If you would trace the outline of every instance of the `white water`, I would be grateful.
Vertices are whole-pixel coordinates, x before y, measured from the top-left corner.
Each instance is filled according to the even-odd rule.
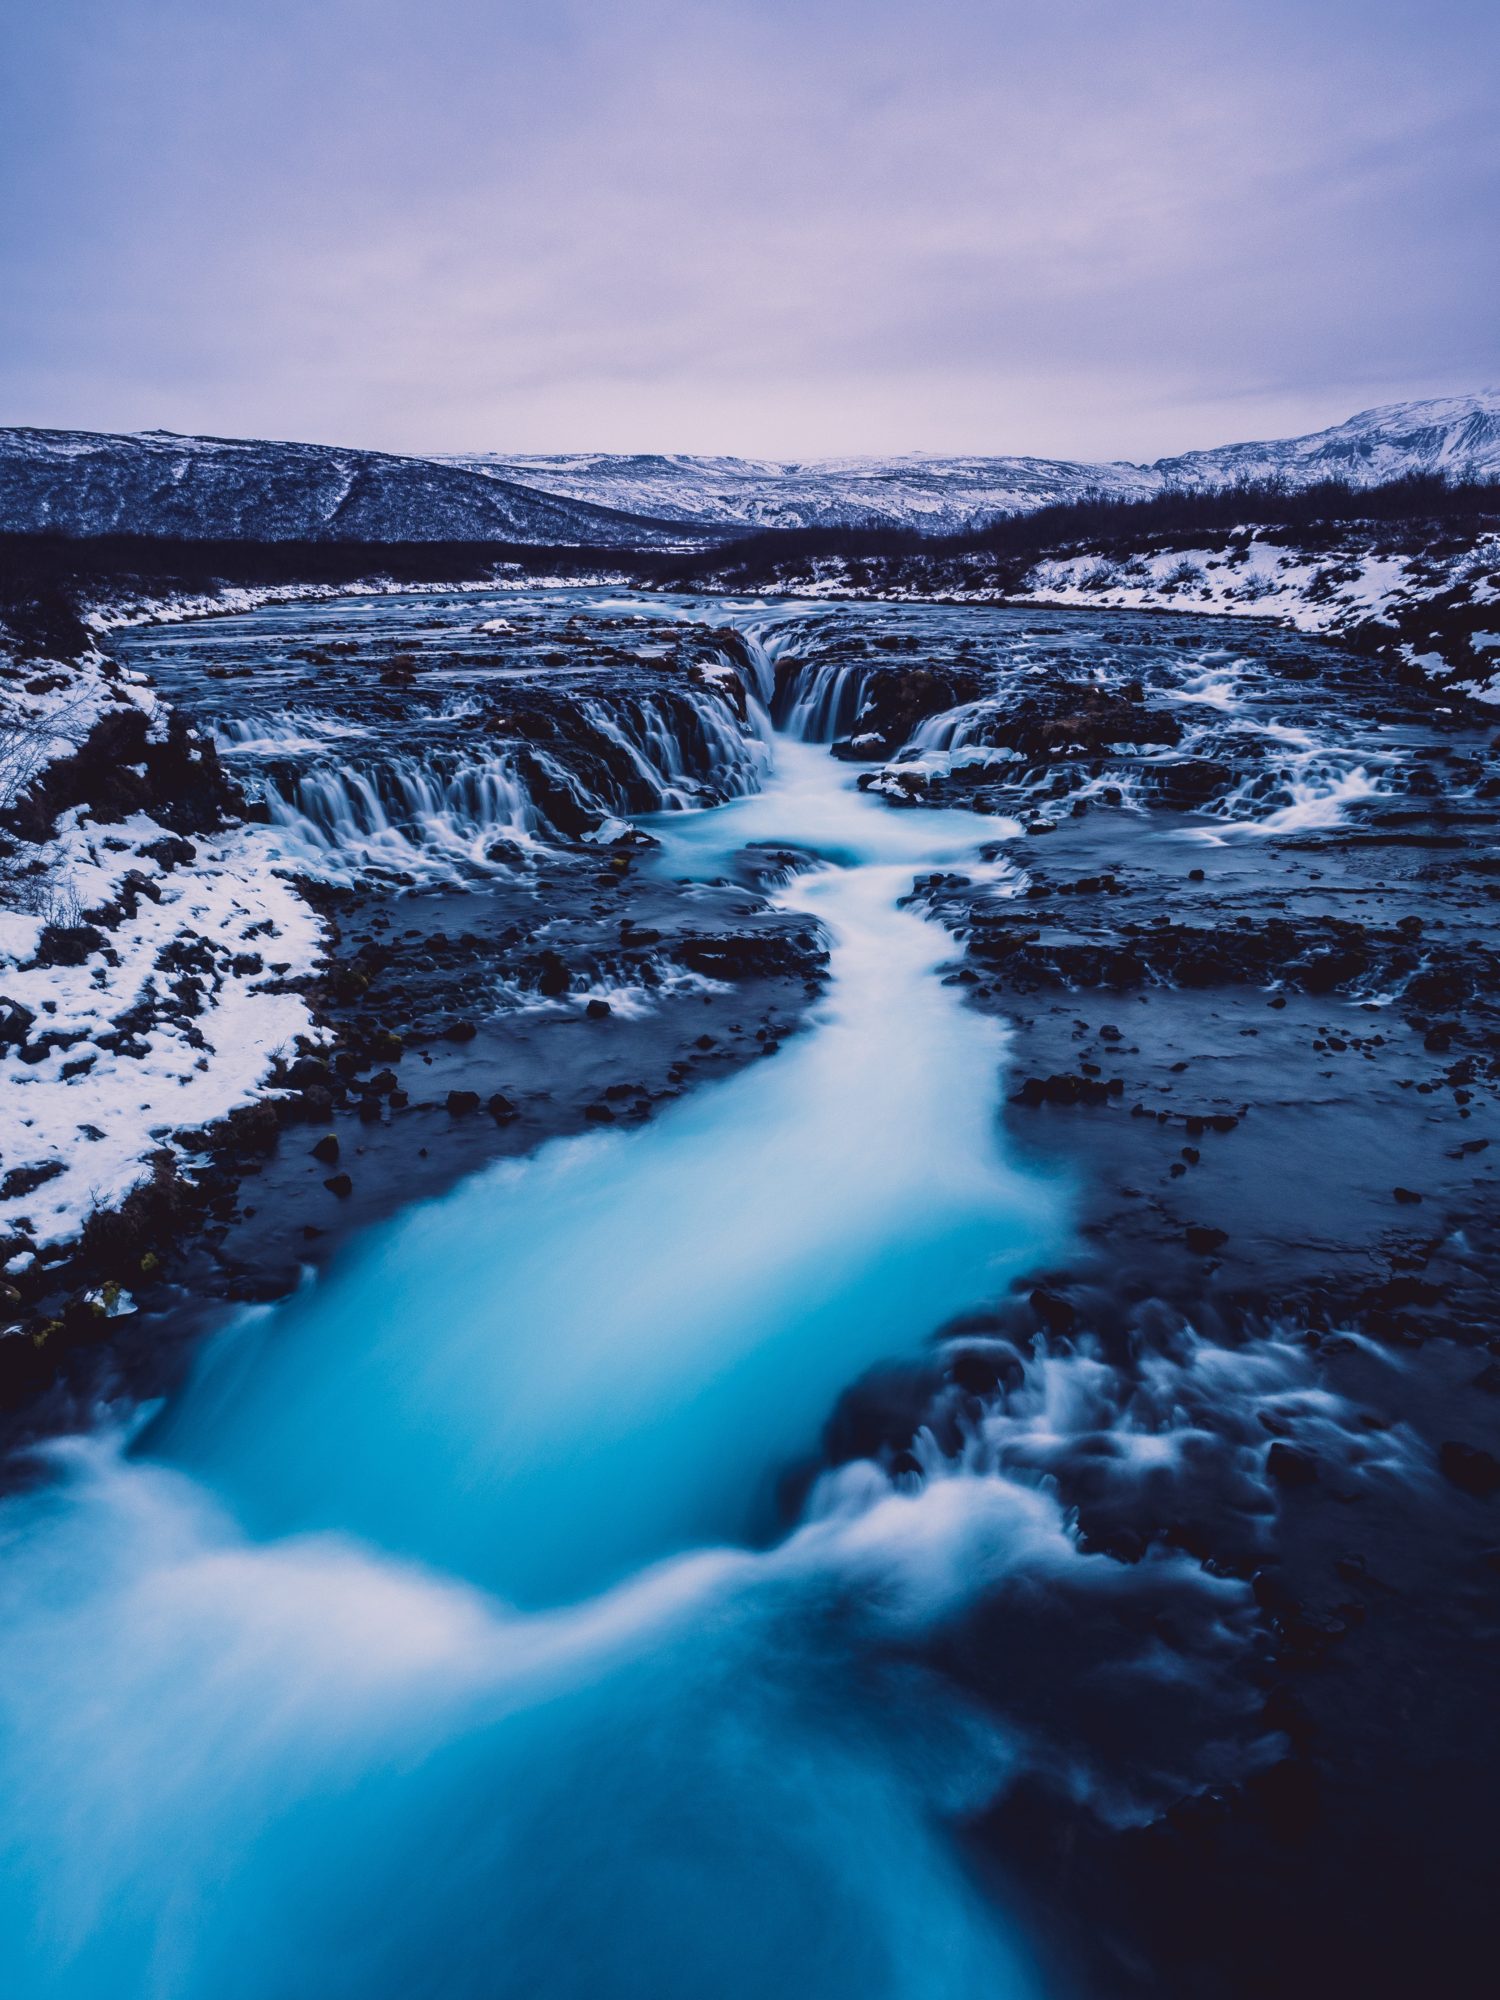
[[[771,1060],[685,1100],[644,1129],[555,1144],[529,1163],[488,1173],[371,1238],[322,1282],[222,1341],[144,1459],[76,1447],[63,1483],[6,1511],[0,1602],[0,1969],[15,2000],[283,2000],[283,1996],[748,1996],[1015,1995],[1035,1990],[1023,1954],[960,1865],[947,1825],[1001,1784],[1015,1744],[902,1654],[1019,1567],[1033,1579],[1108,1563],[1078,1555],[1052,1501],[997,1477],[949,1480],[900,1498],[880,1476],[832,1481],[806,1527],[759,1554],[774,1476],[810,1446],[838,1391],[869,1362],[914,1350],[944,1316],[993,1295],[1058,1237],[1057,1198],[1006,1165],[994,1122],[1002,1034],[933,978],[947,940],[895,902],[918,870],[966,862],[1004,823],[881,808],[820,751],[782,742],[768,789],[718,811],[658,821],[671,872],[713,874],[747,840],[798,843],[828,858],[784,893],[831,928],[835,977],[816,1026]]]
[[[403,750],[380,744],[327,761],[330,737],[370,738],[371,730],[291,713],[222,724],[217,737],[226,754],[286,757],[321,752],[306,768],[272,769],[259,780],[282,860],[310,875],[353,885],[363,869],[396,870],[420,882],[457,884],[513,864],[518,851],[554,835],[521,767],[522,746],[476,733],[472,746],[456,749],[445,726],[462,715],[438,718],[438,741]],[[629,788],[600,764],[593,769],[591,785],[564,755],[527,744],[523,758],[545,773],[555,792],[571,800],[581,818],[611,819],[632,810],[681,811],[758,789],[769,763],[769,718],[753,697],[749,723],[743,725],[725,697],[709,689],[688,688],[679,706],[629,691],[615,702],[583,696],[576,703],[582,746],[622,757],[632,777]]]

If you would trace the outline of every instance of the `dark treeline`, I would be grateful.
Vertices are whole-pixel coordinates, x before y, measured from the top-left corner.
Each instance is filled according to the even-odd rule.
[[[1452,482],[1439,475],[1415,473],[1371,488],[1328,479],[1299,489],[1280,479],[1213,489],[1170,488],[1149,498],[1123,498],[1099,492],[1026,513],[1012,513],[958,535],[934,536],[883,526],[764,531],[718,547],[686,553],[653,552],[637,557],[632,567],[652,581],[691,584],[693,580],[728,570],[753,574],[782,563],[840,556],[855,561],[907,556],[954,557],[977,554],[1034,560],[1053,550],[1080,544],[1108,543],[1119,546],[1163,535],[1224,535],[1239,527],[1268,527],[1313,532],[1349,523],[1392,524],[1430,522],[1459,533],[1500,525],[1500,482]]]
[[[308,585],[338,586],[379,582],[441,586],[485,581],[503,567],[520,564],[532,575],[580,575],[615,566],[602,551],[487,542],[374,544],[362,542],[201,540],[117,535],[86,538],[0,533],[0,629],[32,652],[72,657],[88,639],[75,614],[103,600],[162,597],[179,593],[208,594],[225,587]]]
[[[82,538],[53,534],[4,533],[0,535],[0,588],[20,582],[118,586],[119,590],[192,591],[223,585],[337,584],[384,578],[397,583],[445,582],[486,576],[501,566],[516,564],[535,574],[569,573],[582,567],[613,566],[612,551],[487,541],[389,543],[318,541],[197,540],[141,535],[112,535]]]
[[[158,537],[0,534],[0,624],[32,646],[61,643],[66,630],[82,640],[70,611],[105,599],[210,593],[221,587],[372,583],[445,586],[485,581],[507,567],[533,576],[629,578],[647,587],[690,588],[718,579],[748,588],[821,557],[856,561],[990,557],[1002,576],[1013,576],[1047,553],[1081,545],[1116,551],[1166,536],[1220,536],[1250,526],[1315,536],[1357,523],[1389,528],[1425,524],[1440,533],[1469,535],[1500,524],[1500,482],[1451,482],[1437,475],[1416,474],[1366,489],[1330,480],[1298,489],[1278,480],[1208,490],[1170,489],[1146,499],[1121,499],[1098,492],[1029,513],[1011,514],[959,535],[935,536],[883,525],[766,530],[733,541],[676,551],[549,547],[488,541],[392,543],[312,541],[186,540]]]

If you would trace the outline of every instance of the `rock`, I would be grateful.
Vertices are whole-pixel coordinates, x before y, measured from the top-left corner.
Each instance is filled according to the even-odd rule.
[[[477,1034],[477,1028],[472,1021],[461,1020],[452,1023],[443,1030],[443,1039],[453,1044],[464,1044],[473,1040]]]
[[[352,1193],[353,1185],[352,1180],[347,1172],[339,1172],[325,1179],[323,1184],[328,1191],[340,1199],[349,1197]]]
[[[62,1174],[64,1170],[63,1162],[54,1160],[38,1166],[24,1166],[11,1169],[0,1182],[0,1199],[8,1200],[27,1196]]]
[[[311,1155],[320,1162],[331,1166],[336,1163],[340,1155],[340,1143],[337,1137],[330,1133],[320,1138],[311,1149]]]
[[[608,1018],[612,1011],[609,1002],[599,998],[593,998],[588,1001],[586,1011],[587,1018],[596,1020]]]
[[[471,1115],[479,1108],[480,1101],[477,1091],[462,1089],[455,1089],[448,1092],[446,1100],[446,1109],[452,1117],[463,1117]]]
[[[537,989],[545,997],[558,997],[569,991],[572,983],[572,977],[565,963],[554,950],[546,949],[539,955]]]
[[[707,977],[731,982],[754,978],[807,973],[826,964],[827,952],[812,925],[801,925],[797,929],[785,928],[775,932],[684,936],[674,946],[672,957],[690,970]]]
[[[968,1394],[983,1397],[994,1395],[999,1390],[1013,1391],[1023,1385],[1026,1371],[1019,1354],[1007,1343],[996,1342],[979,1348],[960,1348],[948,1361],[948,1372],[951,1380]]]
[[[1439,1450],[1439,1466],[1445,1477],[1458,1489],[1475,1497],[1486,1498],[1500,1490],[1500,1460],[1483,1448],[1462,1442],[1450,1441],[1442,1444]]]
[[[1228,1232],[1213,1225],[1193,1224],[1185,1229],[1185,1240],[1188,1248],[1196,1254],[1208,1255],[1228,1241]]]
[[[105,943],[104,933],[91,924],[63,925],[49,924],[42,930],[34,963],[39,967],[74,967],[82,965],[92,953],[100,949]]]
[[[506,1123],[514,1121],[519,1115],[517,1107],[503,1094],[497,1092],[488,1099],[486,1108],[497,1123]]]
[[[1058,1293],[1045,1287],[1038,1287],[1031,1293],[1029,1301],[1031,1307],[1048,1331],[1055,1334],[1066,1335],[1074,1331],[1077,1324],[1077,1313],[1072,1303]]]
[[[1422,1194],[1402,1186],[1393,1187],[1393,1197],[1398,1204],[1411,1205],[1421,1203],[1423,1199]]]
[[[144,846],[139,851],[146,857],[155,861],[165,871],[170,871],[180,865],[191,864],[197,857],[197,850],[193,843],[179,836],[168,834]]]
[[[1290,1487],[1303,1487],[1316,1483],[1318,1476],[1317,1461],[1312,1454],[1296,1446],[1279,1441],[1272,1443],[1267,1456],[1266,1469],[1268,1475],[1282,1485]]]
[[[0,995],[0,1047],[20,1047],[24,1045],[36,1018],[34,1013],[21,1003]]]

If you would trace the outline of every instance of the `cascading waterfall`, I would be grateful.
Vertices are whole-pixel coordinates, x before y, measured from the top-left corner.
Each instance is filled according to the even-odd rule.
[[[345,765],[311,768],[265,789],[273,825],[281,829],[283,850],[288,859],[324,869],[348,869],[351,863],[425,872],[457,865],[484,867],[495,839],[527,840],[537,832],[539,820],[533,801],[510,756],[504,752],[479,759],[448,754],[396,756],[365,767]]]
[[[982,722],[996,711],[993,701],[978,701],[959,705],[926,718],[914,728],[903,753],[915,756],[930,752],[948,752],[968,746]]]
[[[293,714],[271,720],[249,717],[223,727],[225,751],[273,757],[257,782],[287,862],[309,873],[349,881],[369,867],[424,880],[450,880],[513,864],[517,847],[556,838],[558,831],[527,770],[543,774],[552,797],[568,800],[573,822],[603,824],[643,813],[694,809],[753,791],[761,784],[770,756],[769,721],[754,689],[743,724],[726,698],[689,685],[671,699],[627,690],[614,697],[584,696],[576,704],[577,731],[571,743],[467,749],[438,746],[423,752],[386,751],[325,762],[329,737],[370,737],[374,732]],[[290,761],[298,749],[320,753],[313,763]]]
[[[853,732],[862,704],[871,663],[813,662],[800,664],[778,680],[774,713],[777,726],[798,741],[827,744]]]

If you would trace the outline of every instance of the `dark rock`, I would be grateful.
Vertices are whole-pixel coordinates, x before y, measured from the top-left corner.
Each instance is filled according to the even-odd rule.
[[[1317,1461],[1310,1452],[1278,1440],[1272,1444],[1267,1455],[1266,1468],[1268,1475],[1282,1485],[1290,1487],[1302,1487],[1316,1483],[1318,1476]]]
[[[1450,1441],[1442,1444],[1439,1451],[1439,1466],[1445,1477],[1458,1489],[1475,1497],[1488,1498],[1500,1490],[1500,1460],[1483,1448],[1462,1442]]]
[[[1076,1309],[1071,1302],[1058,1293],[1045,1287],[1038,1287],[1031,1293],[1029,1302],[1033,1310],[1051,1334],[1067,1335],[1076,1329],[1078,1317]]]
[[[63,1173],[65,1167],[61,1161],[52,1161],[41,1165],[12,1168],[0,1181],[0,1199],[8,1200],[27,1196]]]
[[[466,1117],[478,1110],[481,1099],[476,1091],[464,1089],[455,1089],[448,1092],[446,1100],[446,1108],[450,1115],[456,1117]]]
[[[190,864],[197,858],[197,850],[192,842],[180,836],[168,834],[142,847],[140,851],[143,855],[157,862],[164,871],[169,871],[180,865]]]
[[[74,967],[82,965],[92,953],[100,949],[105,943],[105,934],[91,924],[67,925],[48,924],[43,930],[38,944],[35,962],[38,967]]]
[[[1188,1248],[1196,1254],[1210,1254],[1228,1241],[1228,1232],[1213,1225],[1193,1224],[1185,1229],[1185,1240]]]
[[[311,1148],[311,1156],[323,1163],[331,1166],[338,1160],[340,1153],[340,1143],[336,1135],[330,1133],[320,1138]]]
[[[338,1172],[324,1180],[324,1186],[331,1193],[341,1199],[349,1197],[352,1193],[353,1187],[352,1179],[347,1172]]]
[[[36,1018],[34,1012],[22,1004],[0,995],[0,1047],[24,1045]]]
[[[539,954],[538,965],[537,990],[545,997],[558,997],[566,993],[571,987],[572,977],[565,963],[555,951],[548,949]]]

